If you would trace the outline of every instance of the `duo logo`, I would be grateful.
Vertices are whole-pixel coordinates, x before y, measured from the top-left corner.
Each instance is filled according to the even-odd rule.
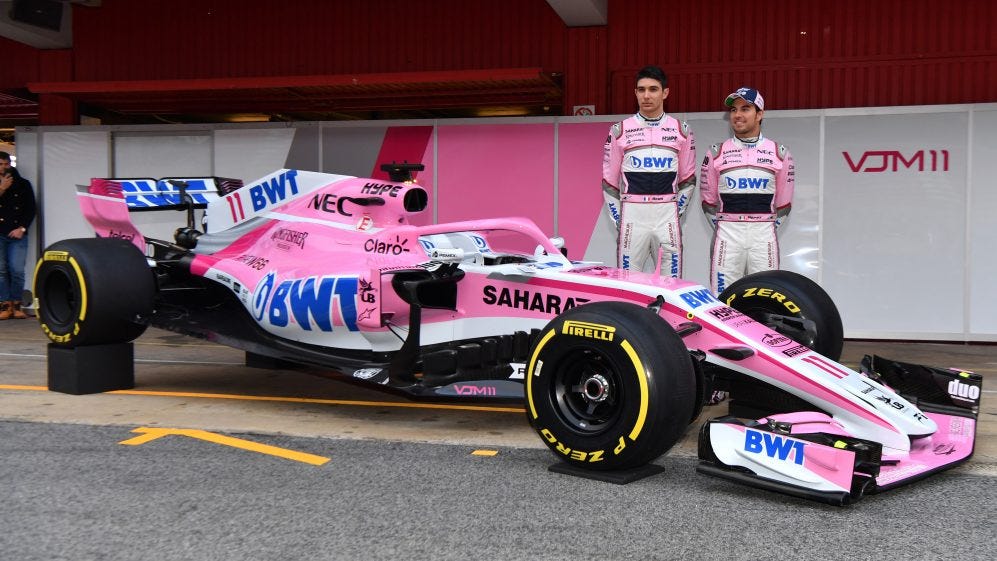
[[[803,465],[805,442],[786,438],[772,433],[756,431],[748,429],[745,434],[744,450],[751,453],[760,454],[764,452],[768,457],[775,458],[782,461],[788,461],[791,452],[793,455],[792,462],[798,465]]]
[[[284,201],[290,197],[298,193],[298,187],[296,181],[297,170],[288,170],[275,177],[265,180],[258,184],[254,185],[249,188],[249,192],[254,212],[259,211],[270,206],[275,205]]]
[[[764,189],[768,187],[770,179],[766,178],[740,177],[736,181],[731,177],[727,177],[726,180],[727,186],[731,189],[738,189],[742,190],[747,189]]]
[[[630,156],[630,164],[633,169],[669,169],[673,167],[674,157],[654,157],[648,156],[646,157]]]
[[[336,311],[349,331],[358,331],[356,298],[358,293],[359,281],[357,277],[307,277],[303,279],[289,279],[276,284],[275,272],[270,272],[261,280],[254,293],[253,304],[253,314],[257,321],[279,327],[287,327],[292,318],[304,331],[311,331],[314,327],[323,332],[333,332]]]
[[[147,180],[115,180],[121,187],[128,208],[147,208],[164,206],[179,205],[182,201],[179,187],[171,183],[166,179],[161,179],[157,181]],[[186,184],[185,191],[193,200],[195,204],[207,204],[210,200],[207,195],[215,195],[213,179],[187,179],[181,180]]]
[[[680,294],[681,299],[687,303],[691,308],[695,309],[705,304],[718,303],[720,302],[710,293],[709,289],[702,289],[691,291]]]

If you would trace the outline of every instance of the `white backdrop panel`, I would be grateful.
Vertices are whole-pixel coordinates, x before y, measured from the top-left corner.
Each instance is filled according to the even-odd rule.
[[[795,187],[791,213],[783,222],[778,233],[781,258],[781,269],[794,271],[818,281],[820,254],[819,250],[820,188],[820,117],[816,115],[810,116],[798,116],[801,112],[772,112],[766,112],[763,124],[763,135],[785,145],[795,160]]]
[[[97,131],[93,132],[52,132],[44,134],[42,143],[41,176],[44,183],[44,200],[40,206],[46,226],[44,241],[46,245],[65,238],[93,237],[93,230],[83,218],[76,200],[76,185],[88,185],[91,177],[108,177],[110,170],[110,131]]]
[[[295,128],[266,128],[264,129],[224,129],[214,131],[214,175],[224,177],[241,179],[247,184],[276,170],[283,168],[295,136]]]
[[[963,333],[967,130],[968,112],[924,112],[913,114],[881,114],[826,117],[826,135],[823,227],[823,284],[836,298],[848,336],[931,337]],[[948,152],[947,168],[943,163],[944,151]]]
[[[213,144],[211,131],[180,131],[156,133],[132,132],[116,132],[112,134],[113,150],[113,178],[151,178],[197,176],[213,176]],[[132,212],[132,220],[141,232],[147,236],[161,239],[172,240],[175,229],[186,224],[186,217],[183,211]],[[196,213],[196,225],[200,225],[202,210]]]
[[[972,118],[972,141],[969,222],[969,261],[967,265],[969,272],[969,333],[997,335],[997,291],[995,287],[997,276],[997,191],[994,180],[997,176],[997,109],[985,111],[974,111]]]

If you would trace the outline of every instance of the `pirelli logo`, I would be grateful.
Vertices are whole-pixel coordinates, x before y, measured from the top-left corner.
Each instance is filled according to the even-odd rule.
[[[43,261],[68,261],[69,256],[69,252],[59,251],[46,251],[43,256]]]
[[[563,334],[588,338],[607,341],[613,341],[614,335],[616,327],[600,324],[568,320],[564,322],[562,330]]]

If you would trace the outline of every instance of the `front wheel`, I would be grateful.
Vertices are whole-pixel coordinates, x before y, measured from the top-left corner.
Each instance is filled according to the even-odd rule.
[[[727,305],[795,341],[833,360],[839,360],[843,345],[843,328],[839,313],[832,299],[818,284],[806,277],[795,272],[780,270],[770,270],[748,275],[736,281],[720,294],[718,298]]]
[[[527,414],[531,424],[554,454],[563,461],[592,470],[616,470],[637,467],[652,461],[670,448],[683,434],[690,420],[695,402],[696,382],[691,360],[685,345],[667,322],[647,308],[623,302],[601,302],[574,308],[552,320],[541,333],[531,353],[526,376]]]
[[[147,316],[152,312],[155,293],[155,279],[144,255],[128,241],[115,238],[93,238],[89,239],[70,239],[57,242],[47,248],[36,266],[33,291],[38,302],[36,312],[42,328],[52,343],[64,347],[131,342],[145,331],[146,325],[135,322],[141,316]]]

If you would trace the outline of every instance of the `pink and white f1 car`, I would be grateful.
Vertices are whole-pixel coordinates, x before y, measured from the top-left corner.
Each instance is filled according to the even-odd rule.
[[[257,355],[331,369],[343,375],[419,397],[524,398],[529,421],[556,457],[572,466],[602,471],[636,469],[656,459],[681,437],[715,389],[730,392],[730,415],[708,421],[699,434],[699,472],[839,505],[965,462],[973,454],[981,376],[867,357],[860,373],[837,362],[842,348],[842,323],[829,296],[808,278],[781,270],[744,277],[718,296],[694,283],[569,260],[557,239],[548,238],[529,220],[510,218],[415,226],[409,220],[427,209],[428,193],[407,175],[419,166],[395,165],[392,182],[286,169],[250,183],[212,178],[177,180],[94,180],[78,197],[97,238],[63,240],[48,247],[37,266],[34,287],[41,326],[55,346],[74,347],[129,342],[150,325],[231,345]],[[169,242],[144,236],[130,219],[130,210],[187,210],[188,222]],[[195,228],[194,209],[206,207],[207,231]]]

